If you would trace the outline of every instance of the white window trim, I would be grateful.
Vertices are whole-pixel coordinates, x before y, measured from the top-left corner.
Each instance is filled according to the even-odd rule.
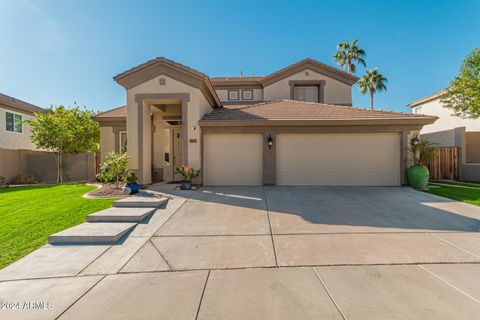
[[[422,106],[417,106],[419,107],[415,107],[414,110],[414,114],[422,114],[422,110],[423,112]]]
[[[253,90],[249,89],[245,90],[242,90],[242,100],[253,100]],[[251,97],[249,98],[245,98],[244,94],[245,92],[249,92],[251,93]]]
[[[24,128],[23,123],[24,115],[22,114],[9,111],[5,111],[5,131],[9,133],[19,134],[23,134],[24,132]],[[8,130],[7,128],[6,121],[7,113],[13,114],[14,116],[14,120],[13,118],[14,124],[13,122],[14,130],[12,131]],[[21,132],[19,132],[15,131],[15,115],[19,115],[22,119],[22,127]]]
[[[121,137],[123,133],[127,134],[127,131],[119,131],[119,153],[122,153],[122,141]],[[127,145],[127,149],[128,151],[128,147]],[[128,144],[128,141],[127,142]]]
[[[228,90],[228,100],[235,101],[241,100],[240,99],[240,95],[239,90]],[[231,98],[230,94],[235,92],[237,94],[237,98]]]

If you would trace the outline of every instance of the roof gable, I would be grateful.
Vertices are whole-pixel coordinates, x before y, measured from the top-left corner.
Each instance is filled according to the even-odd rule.
[[[433,100],[437,99],[447,91],[447,89],[443,89],[443,90],[437,92],[431,95],[423,97],[413,101],[406,105],[409,107],[413,107],[424,104]]]
[[[307,58],[277,71],[267,76],[263,77],[260,81],[263,85],[263,86],[267,86],[278,81],[307,69],[311,70],[342,82],[347,84],[352,85],[357,82],[359,78],[343,71],[320,62],[309,58]]]
[[[208,76],[198,71],[168,59],[161,57],[159,57],[137,66],[122,73],[114,77],[114,80],[125,88],[130,89],[156,77],[161,75],[165,75],[193,87],[200,89],[206,98],[212,106],[217,107],[221,105],[220,101],[212,85]]]

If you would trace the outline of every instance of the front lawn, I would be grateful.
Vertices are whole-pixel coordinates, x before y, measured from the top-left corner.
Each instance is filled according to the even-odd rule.
[[[476,189],[460,187],[450,186],[438,186],[429,186],[429,190],[425,190],[425,192],[452,199],[459,201],[476,205],[480,207],[480,188]]]
[[[430,181],[433,183],[437,183],[453,185],[458,185],[462,186],[475,187],[480,188],[480,183],[472,182],[459,181],[449,180],[434,180]]]
[[[110,207],[114,199],[85,199],[82,195],[96,188],[82,184],[63,184],[58,185],[0,188],[0,269],[24,256],[47,243],[49,235],[79,224],[85,222],[85,215]]]

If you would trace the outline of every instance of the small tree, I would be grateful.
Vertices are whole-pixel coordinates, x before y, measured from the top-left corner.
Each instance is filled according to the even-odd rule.
[[[85,109],[81,110],[77,105],[70,107],[59,106],[50,108],[47,113],[35,113],[36,119],[25,121],[31,128],[32,132],[31,139],[38,148],[52,151],[56,154],[57,176],[57,183],[63,182],[63,159],[66,154],[76,154],[88,152],[96,152],[98,148],[99,138],[99,125],[91,119],[93,112]]]
[[[414,166],[419,166],[423,165],[425,166],[433,160],[436,154],[435,144],[427,140],[420,139],[416,133],[410,140],[409,150],[413,158]]]
[[[126,153],[121,153],[112,152],[108,153],[104,162],[102,163],[99,175],[98,174],[98,179],[104,182],[108,182],[115,181],[116,186],[118,187],[120,182],[124,177],[127,172],[128,162],[128,157]]]
[[[444,107],[452,109],[455,115],[464,118],[468,118],[475,119],[480,118],[480,48],[474,48],[470,55],[465,58],[461,67],[459,74],[451,83],[441,98]]]

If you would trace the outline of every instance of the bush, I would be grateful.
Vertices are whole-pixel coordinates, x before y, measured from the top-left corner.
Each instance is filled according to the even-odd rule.
[[[1,176],[0,177],[0,188],[2,187],[6,187],[7,185],[7,183],[5,177]]]
[[[183,179],[183,181],[190,182],[194,181],[192,180],[194,179],[200,175],[200,169],[197,169],[189,168],[188,165],[182,165],[181,167],[177,167],[175,171],[177,172],[175,173],[182,175]]]
[[[138,180],[138,178],[134,172],[130,170],[127,170],[127,171],[123,177],[124,182],[128,184],[135,184]]]
[[[126,153],[119,153],[111,152],[107,154],[106,160],[102,163],[101,167],[100,172],[97,176],[97,180],[104,182],[114,182],[118,185],[123,178],[127,170],[128,162],[128,157]]]
[[[33,175],[18,175],[14,177],[13,177],[11,181],[12,184],[36,184],[38,183],[38,179]]]

